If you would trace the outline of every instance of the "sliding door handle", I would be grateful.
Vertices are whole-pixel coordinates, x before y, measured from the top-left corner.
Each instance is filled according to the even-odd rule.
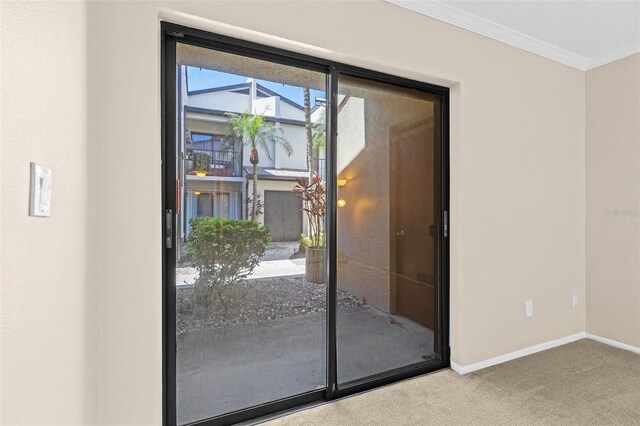
[[[173,230],[173,213],[171,209],[167,209],[165,212],[165,248],[172,248]]]
[[[448,211],[444,211],[444,218],[443,222],[444,226],[443,229],[444,233],[444,237],[447,238],[448,236]]]

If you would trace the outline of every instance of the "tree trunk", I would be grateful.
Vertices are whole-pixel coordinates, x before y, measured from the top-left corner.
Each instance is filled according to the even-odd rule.
[[[253,184],[252,207],[251,219],[255,221],[257,216],[258,200],[258,196],[257,183],[258,179],[257,174],[257,163],[253,163]]]
[[[250,161],[253,167],[253,180],[252,203],[251,220],[256,220],[257,216],[258,209],[257,184],[258,179],[257,176],[257,167],[259,163],[259,157],[257,149],[253,142],[250,155]]]
[[[309,173],[309,179],[311,180],[313,173],[313,158],[312,135],[311,115],[310,106],[310,91],[307,87],[303,89],[304,101],[304,108],[305,126],[307,142],[306,146],[307,162],[307,166]]]

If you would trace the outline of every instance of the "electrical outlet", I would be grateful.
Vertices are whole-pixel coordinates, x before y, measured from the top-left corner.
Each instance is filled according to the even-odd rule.
[[[578,306],[578,295],[577,293],[573,293],[572,296],[572,307],[575,308]]]
[[[531,300],[529,300],[525,302],[525,317],[528,318],[533,316],[533,301]]]

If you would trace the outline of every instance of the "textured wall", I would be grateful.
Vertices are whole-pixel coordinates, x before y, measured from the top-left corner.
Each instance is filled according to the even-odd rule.
[[[586,114],[587,220],[586,236],[587,260],[587,332],[640,348],[640,127],[640,53],[590,71],[586,73]]]
[[[0,402],[0,423],[4,425],[33,425],[38,424],[79,425],[96,424],[98,420],[99,336],[99,272],[97,260],[99,219],[98,199],[100,164],[95,155],[96,136],[90,119],[95,105],[89,102],[91,79],[87,72],[88,62],[94,58],[89,41],[91,37],[86,2],[16,2],[2,1],[1,6],[1,48],[2,62],[0,199],[3,207],[0,225],[2,257],[0,261],[1,292],[0,339],[1,357]],[[52,212],[49,218],[28,217],[29,165],[32,161],[51,167],[53,174]]]
[[[347,185],[339,189],[339,196],[348,203],[343,207],[338,208],[337,229],[338,288],[349,292],[358,298],[379,309],[389,312],[390,281],[389,276],[389,166],[388,129],[378,127],[376,122],[384,120],[386,114],[371,107],[371,102],[362,98],[353,97],[344,103],[338,117],[338,178],[347,180]]]

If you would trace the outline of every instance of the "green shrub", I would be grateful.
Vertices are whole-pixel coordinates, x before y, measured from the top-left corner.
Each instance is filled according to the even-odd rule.
[[[226,306],[223,296],[223,289],[247,277],[257,265],[265,252],[266,246],[270,241],[269,230],[255,221],[226,219],[209,217],[198,217],[191,220],[191,232],[186,247],[186,251],[198,272],[198,276],[194,283],[194,303],[199,313],[210,313],[213,306],[216,296],[226,311]]]
[[[303,232],[300,237],[299,239],[299,243],[306,248],[313,245],[313,240],[305,234]],[[325,243],[325,235],[324,233],[320,233],[319,238],[317,238],[318,246],[323,247],[324,247]]]
[[[303,233],[304,234],[301,234],[299,241],[300,244],[306,248],[310,246],[311,244],[311,239],[308,237]]]
[[[208,172],[211,162],[211,157],[209,154],[202,152],[195,152],[193,156],[194,162],[194,170],[205,172]]]

